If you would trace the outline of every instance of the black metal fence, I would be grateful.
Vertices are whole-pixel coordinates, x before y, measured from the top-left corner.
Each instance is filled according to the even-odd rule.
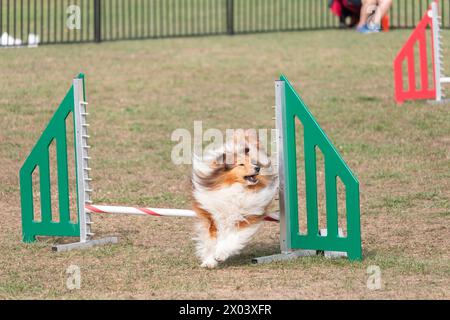
[[[321,30],[339,27],[339,20],[329,11],[328,0],[0,0],[0,45],[10,44],[13,40],[17,44],[28,44],[29,34],[39,35],[39,44],[68,43],[133,39],[192,36],[302,30]],[[424,14],[431,0],[394,0],[390,15],[391,28],[413,28]],[[450,28],[450,0],[441,0],[440,4],[443,24],[443,28]]]

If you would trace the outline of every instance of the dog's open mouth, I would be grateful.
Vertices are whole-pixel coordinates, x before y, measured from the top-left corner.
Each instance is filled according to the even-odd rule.
[[[258,183],[258,179],[257,178],[258,174],[254,174],[254,175],[245,176],[244,179],[251,184],[256,184]]]

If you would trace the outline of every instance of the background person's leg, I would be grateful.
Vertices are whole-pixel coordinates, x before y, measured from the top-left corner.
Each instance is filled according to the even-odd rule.
[[[377,0],[363,0],[362,2],[363,4],[361,8],[360,19],[357,28],[362,28],[367,24],[369,16],[372,14],[377,4]]]
[[[392,4],[392,0],[378,0],[378,6],[374,16],[373,23],[380,27],[381,24],[381,20],[388,12]]]

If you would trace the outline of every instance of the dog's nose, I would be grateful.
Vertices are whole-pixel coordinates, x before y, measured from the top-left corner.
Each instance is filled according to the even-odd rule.
[[[256,172],[260,172],[260,167],[259,166],[255,166],[254,169]]]

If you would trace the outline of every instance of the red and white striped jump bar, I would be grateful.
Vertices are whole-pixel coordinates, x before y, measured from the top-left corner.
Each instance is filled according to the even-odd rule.
[[[92,213],[100,213],[119,214],[136,215],[140,215],[147,216],[145,215],[157,216],[180,217],[194,217],[196,216],[195,212],[191,210],[177,209],[153,208],[126,207],[122,206],[95,205],[85,205],[86,211]],[[267,221],[279,222],[279,215],[276,213],[271,213],[266,216],[264,220]]]

